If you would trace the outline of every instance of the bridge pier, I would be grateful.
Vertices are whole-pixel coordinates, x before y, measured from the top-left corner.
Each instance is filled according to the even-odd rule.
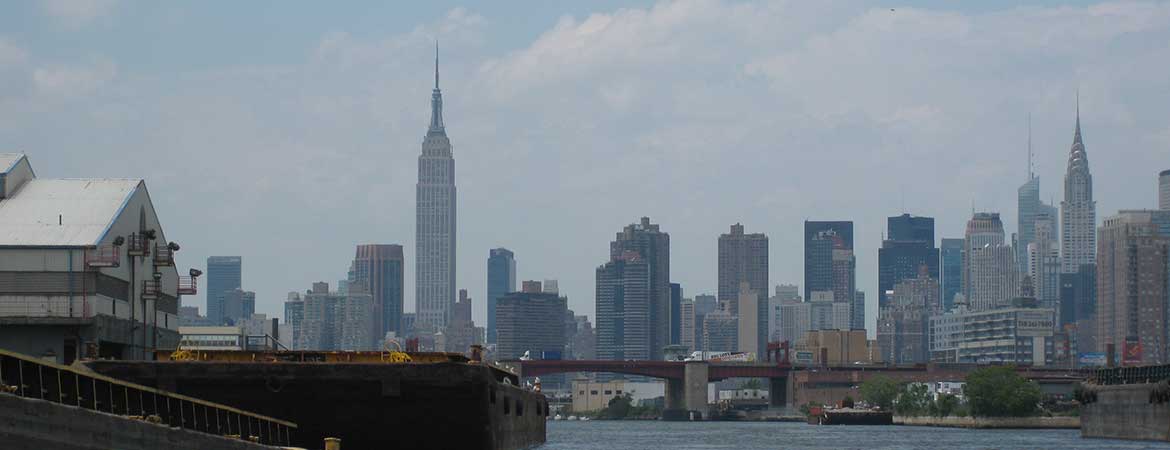
[[[787,406],[788,400],[788,377],[773,377],[769,379],[769,406],[772,408],[783,408]]]

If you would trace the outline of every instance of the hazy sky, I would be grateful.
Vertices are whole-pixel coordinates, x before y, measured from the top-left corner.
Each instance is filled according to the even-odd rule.
[[[1044,199],[1058,200],[1073,129],[1074,94],[1079,87],[1084,131],[1100,219],[1122,208],[1154,207],[1157,172],[1170,167],[1170,3],[1129,2],[1015,5],[1007,2],[809,2],[742,3],[721,1],[468,3],[424,2],[149,2],[53,0],[5,3],[0,9],[0,151],[26,151],[41,177],[144,177],[169,238],[181,243],[180,268],[203,267],[207,255],[242,254],[245,289],[255,290],[260,312],[280,313],[286,292],[343,278],[357,243],[401,243],[407,251],[406,308],[413,311],[415,159],[428,121],[434,39],[441,41],[445,121],[454,146],[459,190],[458,286],[470,289],[479,323],[483,324],[487,250],[501,245],[516,252],[520,279],[557,278],[573,309],[593,316],[594,270],[607,259],[608,243],[620,228],[646,214],[672,236],[672,276],[688,295],[715,291],[717,237],[737,221],[770,237],[772,283],[802,283],[802,220],[855,220],[859,287],[876,302],[876,257],[887,216],[906,212],[937,217],[937,237],[960,237],[972,209],[1001,211],[1009,233],[1015,231],[1016,188],[1026,180],[1025,117],[1032,114],[1034,151]],[[183,302],[203,306],[203,295]]]

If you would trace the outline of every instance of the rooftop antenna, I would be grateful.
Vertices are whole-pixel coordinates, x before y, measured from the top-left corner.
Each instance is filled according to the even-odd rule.
[[[1028,162],[1028,167],[1029,181],[1035,177],[1034,172],[1033,158],[1032,141],[1031,116],[1030,111],[1027,116],[1027,140]]]

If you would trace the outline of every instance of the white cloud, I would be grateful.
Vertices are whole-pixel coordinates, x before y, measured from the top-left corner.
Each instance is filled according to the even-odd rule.
[[[0,36],[0,70],[4,70],[15,66],[22,65],[27,59],[27,51]]]
[[[100,18],[105,17],[116,7],[118,0],[41,0],[42,9],[49,15],[69,26],[81,26]]]
[[[455,148],[460,189],[459,284],[483,299],[485,249],[503,245],[518,252],[522,278],[558,278],[578,313],[592,313],[593,269],[606,258],[606,244],[619,227],[647,214],[672,234],[672,276],[689,295],[714,289],[714,238],[736,221],[772,237],[772,282],[801,282],[801,219],[855,219],[860,287],[874,299],[876,254],[885,217],[900,213],[903,197],[909,212],[938,217],[938,236],[959,237],[971,203],[1005,212],[1005,223],[1014,223],[1015,187],[1023,181],[1023,117],[1031,111],[1045,197],[1057,194],[1072,127],[1072,93],[1080,86],[1086,135],[1101,215],[1151,199],[1153,189],[1130,179],[1165,162],[1166,117],[1170,116],[1170,4],[1121,2],[1083,7],[1023,8],[976,14],[908,8],[858,9],[854,3],[789,1],[763,4],[697,0],[662,2],[648,9],[625,9],[560,19],[526,46],[491,55],[483,43],[494,35],[490,20],[462,8],[400,33],[368,38],[340,31],[321,37],[302,64],[274,67],[224,67],[162,80],[123,72],[110,61],[43,67],[33,74],[39,94],[57,96],[99,93],[65,105],[39,103],[1,113],[0,135],[28,150],[86,148],[85,154],[63,153],[58,162],[82,174],[143,175],[122,163],[129,158],[155,170],[148,182],[171,235],[183,241],[186,265],[212,253],[244,253],[250,262],[248,288],[259,291],[263,310],[276,311],[281,292],[304,289],[309,281],[341,276],[356,241],[401,242],[413,257],[415,164],[430,105],[432,40],[441,39],[446,120]],[[71,133],[50,133],[55,120],[78,125]],[[412,262],[408,262],[406,302],[412,304]],[[51,172],[45,157],[38,172]]]

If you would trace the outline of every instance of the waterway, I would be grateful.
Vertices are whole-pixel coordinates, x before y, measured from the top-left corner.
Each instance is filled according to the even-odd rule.
[[[979,430],[944,428],[896,426],[815,426],[791,422],[689,422],[627,421],[596,421],[549,421],[547,431],[547,443],[538,450],[592,450],[779,449],[805,450],[820,449],[908,450],[1048,450],[1109,450],[1170,449],[1170,443],[1093,439],[1080,438],[1080,430]]]

